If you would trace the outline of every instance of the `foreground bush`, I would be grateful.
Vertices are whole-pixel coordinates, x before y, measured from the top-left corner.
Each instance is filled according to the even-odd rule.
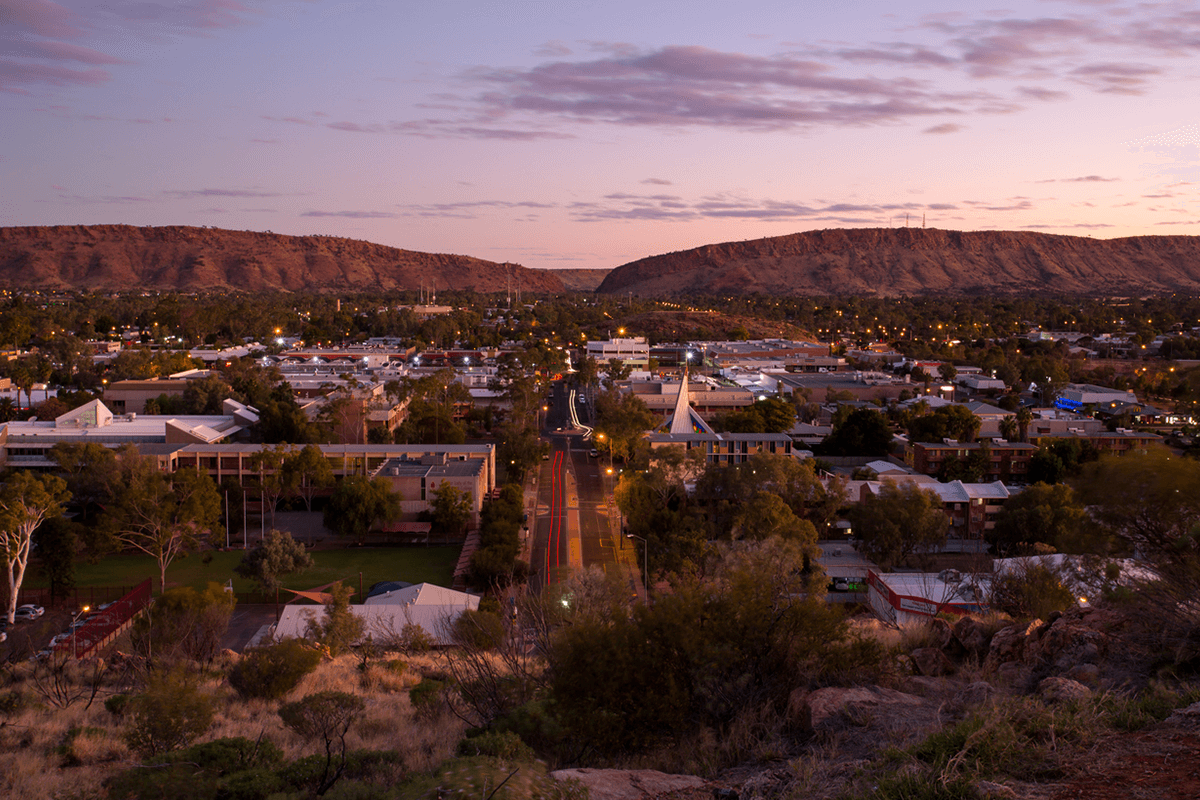
[[[297,686],[301,679],[315,670],[322,658],[319,652],[298,639],[290,639],[273,645],[250,650],[228,675],[231,686],[242,696],[247,698],[280,699]]]
[[[143,756],[154,756],[187,746],[211,727],[214,712],[212,698],[200,690],[197,678],[180,667],[167,673],[160,673],[153,676],[145,692],[134,697],[128,705],[132,720],[125,739],[130,748]]]

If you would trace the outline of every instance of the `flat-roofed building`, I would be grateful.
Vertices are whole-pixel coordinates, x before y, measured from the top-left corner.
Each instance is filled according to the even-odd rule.
[[[190,444],[213,444],[233,437],[258,423],[257,411],[233,400],[224,400],[225,415],[181,416],[125,414],[116,416],[102,401],[95,400],[49,421],[11,421],[0,426],[0,466],[47,470],[57,467],[47,454],[59,442],[77,444],[93,442],[114,448],[124,445],[166,444],[184,446]]]
[[[452,460],[445,453],[425,455],[419,458],[398,457],[389,459],[371,475],[389,482],[401,498],[401,509],[405,517],[412,518],[421,513],[431,511],[437,492],[444,487],[451,486],[462,492],[468,499],[471,512],[471,524],[477,526],[482,505],[491,487],[487,486],[486,465],[480,459]]]
[[[699,381],[689,381],[687,389],[689,405],[703,418],[708,419],[715,415],[743,409],[757,401],[754,393],[742,387],[720,385],[710,379]],[[660,417],[669,417],[674,413],[682,383],[678,381],[669,382],[657,381],[635,381],[628,384],[631,392],[645,403],[650,411]]]
[[[329,462],[336,479],[350,475],[373,475],[390,459],[405,458],[418,460],[427,456],[444,456],[447,461],[479,461],[484,485],[489,492],[495,487],[496,477],[495,446],[491,444],[451,445],[352,445],[334,444],[330,445],[316,445]],[[249,486],[260,477],[258,470],[252,466],[252,457],[262,450],[265,445],[253,444],[214,444],[210,445],[191,445],[181,448],[172,454],[167,464],[172,471],[184,467],[192,467],[206,471],[218,483],[227,478],[234,478],[244,486]],[[299,451],[303,445],[289,445],[291,449]]]
[[[649,345],[645,337],[632,337],[630,338],[616,338],[608,340],[589,340],[586,344],[586,355],[594,359],[602,365],[612,359],[616,359],[634,368],[648,369],[650,353]]]
[[[648,436],[651,449],[674,446],[682,446],[688,451],[698,450],[704,453],[706,464],[740,464],[756,454],[775,454],[798,458],[802,452],[807,455],[808,451],[794,450],[791,438],[786,434],[750,433],[655,433]]]
[[[948,440],[938,443],[909,442],[905,448],[904,457],[905,463],[919,473],[936,476],[940,473],[947,460],[954,458],[965,460],[986,446],[989,452],[989,461],[983,477],[988,482],[1000,481],[1021,484],[1026,483],[1031,459],[1037,448],[1034,444],[999,441],[985,443]]]

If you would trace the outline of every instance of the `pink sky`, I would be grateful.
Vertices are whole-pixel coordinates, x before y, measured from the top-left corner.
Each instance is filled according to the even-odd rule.
[[[1196,118],[1200,7],[1191,2],[883,3],[709,2],[484,2],[412,3],[302,0],[0,0],[0,226],[95,223],[178,224],[347,236],[415,250],[458,253],[534,267],[613,267],[644,256],[707,244],[822,228],[928,224],[938,228],[1030,230],[1101,237],[1199,233],[1200,127]]]

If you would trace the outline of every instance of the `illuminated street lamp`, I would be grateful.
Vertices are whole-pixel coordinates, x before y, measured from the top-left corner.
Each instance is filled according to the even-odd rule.
[[[78,629],[75,625],[79,618],[90,611],[90,606],[85,604],[78,613],[74,615],[71,625],[72,645],[73,657],[77,659],[78,658],[77,647],[77,635]]]

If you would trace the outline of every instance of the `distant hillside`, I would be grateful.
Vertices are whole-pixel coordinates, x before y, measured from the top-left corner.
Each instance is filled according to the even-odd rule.
[[[422,286],[436,290],[504,291],[509,270],[518,277],[524,292],[563,292],[563,282],[551,272],[495,263],[466,256],[413,252],[356,240],[324,236],[291,236],[269,233],[178,226],[140,227],[122,225],[70,226],[0,228],[0,287],[126,290],[132,289],[189,290],[226,289],[252,291],[418,290]]]
[[[548,271],[559,277],[568,291],[583,292],[594,292],[611,271],[607,269],[553,269]]]
[[[1020,294],[1042,292],[1113,295],[1200,291],[1200,236],[1145,236],[1109,240],[1026,232],[960,232],[932,229],[899,228],[821,230],[750,241],[731,242],[645,258],[613,269],[597,291],[603,293],[631,293],[644,296],[747,294],[820,295]]]

